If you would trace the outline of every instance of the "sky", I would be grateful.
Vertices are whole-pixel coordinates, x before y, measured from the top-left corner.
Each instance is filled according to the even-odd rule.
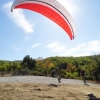
[[[0,60],[8,60],[12,61],[17,60],[21,60],[27,55],[31,55],[29,56],[35,59],[39,57],[45,58],[50,57],[58,56],[65,57],[73,56],[74,57],[94,55],[95,54],[100,54],[100,0],[56,0],[59,2],[68,10],[74,20],[76,26],[77,32],[76,36],[74,40],[70,40],[70,39],[66,32],[59,26],[52,21],[40,14],[29,10],[21,9],[17,9],[13,11],[13,13],[10,11],[12,3],[15,1],[13,0],[1,0],[0,3]]]

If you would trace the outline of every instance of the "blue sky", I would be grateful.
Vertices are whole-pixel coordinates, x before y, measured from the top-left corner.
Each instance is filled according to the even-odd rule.
[[[10,12],[10,8],[14,0],[1,0],[0,3],[0,52],[0,60],[22,60],[26,55],[30,55],[32,58],[36,58],[41,57],[45,58],[53,56],[87,56],[89,55],[100,54],[100,0],[57,0],[64,6],[65,6],[73,18],[75,22],[77,30],[77,34],[75,39],[74,40],[70,40],[70,39],[63,29],[61,28],[56,24],[47,18],[40,14],[32,11],[21,9],[17,9],[13,11],[13,13]]]

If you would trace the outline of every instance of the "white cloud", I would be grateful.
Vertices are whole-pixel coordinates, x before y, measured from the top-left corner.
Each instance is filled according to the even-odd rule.
[[[32,49],[38,46],[43,45],[39,43],[34,44],[31,48],[32,48]]]
[[[61,4],[72,14],[78,11],[80,11],[80,8],[79,8],[73,4],[73,3],[66,0],[56,0]]]
[[[100,41],[96,40],[95,40],[93,41],[92,41],[87,44],[87,48],[84,49],[87,51],[99,52],[100,50]]]
[[[54,42],[49,44],[45,47],[48,48],[50,51],[55,52],[61,52],[67,47],[63,45],[59,42]]]
[[[87,43],[83,43],[78,45],[74,47],[69,48],[67,45],[67,47],[59,42],[55,42],[47,45],[46,48],[47,48],[52,52],[57,52],[59,56],[86,56],[90,55],[99,54],[100,52],[100,41],[98,40],[93,40],[95,41],[91,41]]]
[[[30,33],[34,32],[33,28],[33,24],[30,23],[25,16],[22,10],[20,9],[16,9],[12,12],[10,11],[12,3],[13,2],[9,2],[3,6],[3,10],[4,8],[6,12],[13,22],[18,26],[23,29],[26,33]]]
[[[37,47],[43,44],[37,43],[33,45],[28,51],[29,52],[31,52],[32,49]]]

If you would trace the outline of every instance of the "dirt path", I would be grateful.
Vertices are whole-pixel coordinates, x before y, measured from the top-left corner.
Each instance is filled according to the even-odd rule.
[[[12,77],[0,77],[0,82],[11,82],[12,84],[12,82],[16,83],[20,82],[25,83],[39,83],[52,84],[59,84],[57,79],[57,78],[48,77],[42,76],[16,76]],[[82,85],[84,84],[82,80],[68,79],[61,79],[61,83],[60,84],[69,84]],[[87,81],[87,85],[96,86],[97,85],[98,87],[98,84],[88,83]]]

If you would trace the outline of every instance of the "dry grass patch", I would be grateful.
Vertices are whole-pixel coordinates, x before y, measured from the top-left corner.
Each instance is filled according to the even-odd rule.
[[[26,83],[0,83],[0,100],[89,100],[84,96],[88,93],[93,93],[96,97],[100,98],[100,86],[93,86],[77,85],[60,85],[56,86],[44,84],[40,84]]]

